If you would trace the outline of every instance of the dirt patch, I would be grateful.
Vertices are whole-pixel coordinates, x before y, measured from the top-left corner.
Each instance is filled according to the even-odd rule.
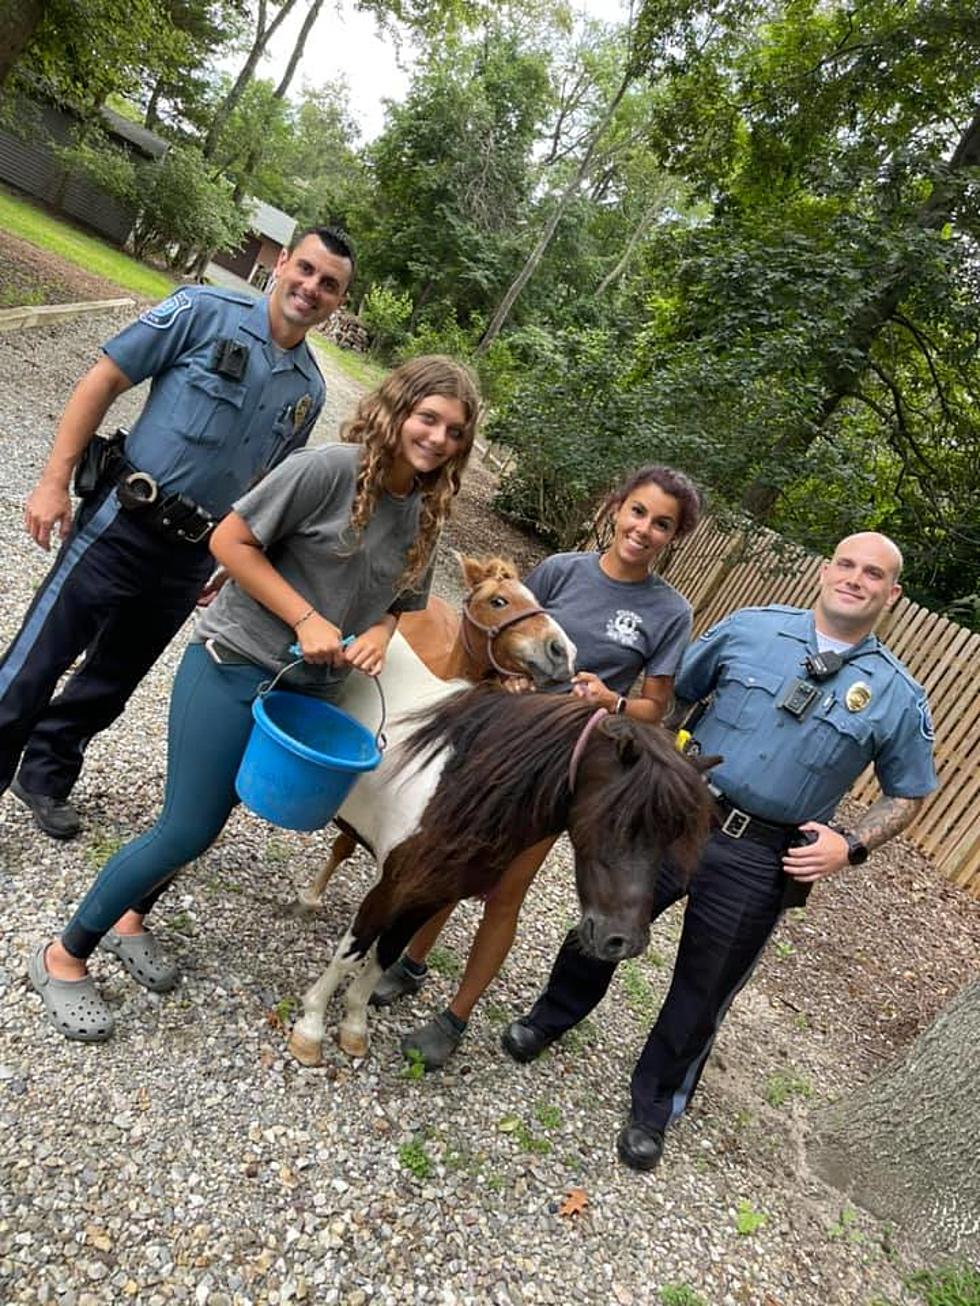
[[[110,281],[89,274],[67,262],[60,257],[42,250],[19,238],[0,230],[0,307],[69,303],[125,297],[133,297],[133,293]]]

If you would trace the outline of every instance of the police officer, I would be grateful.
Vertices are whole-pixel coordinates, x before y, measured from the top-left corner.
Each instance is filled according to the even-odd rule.
[[[89,738],[117,719],[130,695],[190,613],[213,567],[207,541],[213,527],[246,488],[290,452],[306,443],[323,405],[325,384],[304,336],[341,304],[353,274],[354,258],[345,238],[323,227],[302,232],[278,258],[274,288],[267,299],[198,286],[180,289],[105,344],[103,355],[76,387],[65,409],[44,471],[26,506],[24,525],[36,542],[48,550],[55,525],[63,538],[59,553],[0,665],[0,795],[8,787],[31,808],[41,829],[54,838],[72,838],[81,824],[67,798],[78,775]],[[150,395],[123,448],[94,435],[117,395],[151,377]],[[73,525],[69,485],[77,467],[76,488],[86,494]],[[84,651],[84,662],[52,701],[58,679]]]
[[[845,538],[821,569],[819,595],[813,611],[780,606],[744,609],[718,623],[689,648],[676,678],[675,693],[682,708],[712,696],[694,731],[703,752],[724,758],[712,773],[719,819],[689,886],[667,862],[658,878],[653,918],[687,893],[684,923],[671,987],[632,1076],[632,1117],[618,1137],[617,1150],[622,1162],[638,1170],[652,1170],[661,1158],[665,1128],[680,1116],[694,1092],[718,1028],[736,994],[747,981],[784,908],[804,902],[814,882],[867,859],[868,853],[905,829],[937,782],[932,757],[932,730],[925,693],[895,656],[871,634],[878,616],[900,596],[901,553],[891,540],[874,532]],[[562,947],[545,990],[528,1015],[511,1024],[503,1034],[503,1047],[519,1062],[529,1061],[597,1006],[609,984],[616,966],[585,956],[571,933]],[[848,831],[830,824],[838,802],[868,763],[873,763],[883,794]]]

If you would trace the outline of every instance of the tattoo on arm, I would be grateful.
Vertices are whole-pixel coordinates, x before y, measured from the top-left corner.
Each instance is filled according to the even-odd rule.
[[[870,849],[877,848],[893,838],[908,826],[920,810],[923,802],[922,798],[883,797],[872,805],[855,826],[854,833]]]

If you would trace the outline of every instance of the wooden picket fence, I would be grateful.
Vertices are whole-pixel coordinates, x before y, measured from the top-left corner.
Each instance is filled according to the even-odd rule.
[[[927,691],[936,732],[935,755],[940,784],[906,835],[947,878],[980,899],[980,635],[904,598],[878,622],[877,633]],[[708,517],[693,534],[672,548],[659,571],[694,605],[695,635],[737,608],[777,603],[810,607],[817,593],[820,558],[755,525],[749,533],[725,530]],[[880,793],[870,767],[854,785],[852,796],[869,803]]]

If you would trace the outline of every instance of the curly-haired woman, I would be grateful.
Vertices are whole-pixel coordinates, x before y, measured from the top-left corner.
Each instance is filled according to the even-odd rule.
[[[298,640],[305,662],[289,677],[289,689],[333,700],[350,668],[377,676],[400,612],[426,606],[438,532],[448,515],[474,441],[480,407],[477,385],[467,368],[439,355],[403,363],[361,402],[340,443],[295,453],[240,499],[212,536],[212,553],[232,578],[204,613],[176,674],[170,705],[167,786],[163,808],[153,828],[121,849],[103,868],[58,941],[39,943],[30,960],[29,976],[55,1026],[67,1037],[97,1043],[112,1035],[113,1019],[87,971],[87,959],[98,945],[117,956],[137,982],[157,992],[172,989],[180,976],[144,925],[144,917],[180,870],[214,844],[237,801],[235,779],[252,726],[251,705],[260,684],[291,662],[290,646]],[[344,648],[345,634],[357,636]]]

